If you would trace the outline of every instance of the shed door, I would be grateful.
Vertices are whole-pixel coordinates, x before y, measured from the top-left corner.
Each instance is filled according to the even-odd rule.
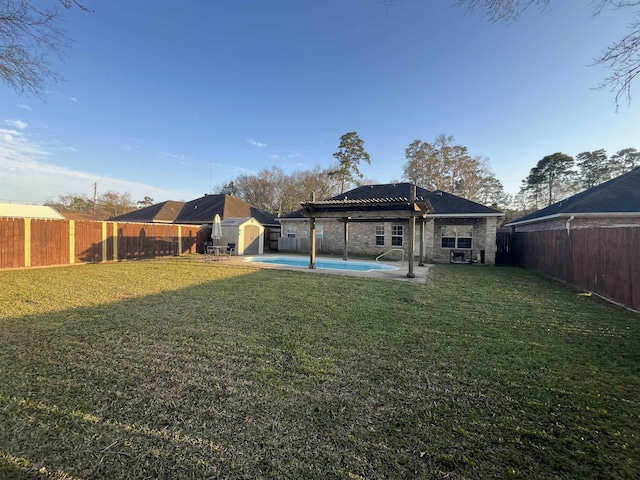
[[[260,227],[253,225],[247,225],[244,229],[244,254],[258,254],[259,252]]]

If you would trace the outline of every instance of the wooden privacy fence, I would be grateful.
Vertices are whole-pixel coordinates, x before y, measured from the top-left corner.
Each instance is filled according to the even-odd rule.
[[[513,263],[585,290],[590,291],[640,312],[640,227],[616,227],[614,228],[590,228],[566,230],[553,230],[529,232],[519,232],[511,234],[509,250]]]
[[[17,218],[0,218],[0,268],[11,268],[62,265],[81,263],[128,260],[181,255],[185,253],[195,253],[200,230],[199,226],[84,221],[27,219]]]
[[[278,252],[300,253],[307,254],[310,252],[310,238],[286,237],[278,237],[278,241],[277,248]],[[322,252],[322,237],[316,237],[316,252]]]

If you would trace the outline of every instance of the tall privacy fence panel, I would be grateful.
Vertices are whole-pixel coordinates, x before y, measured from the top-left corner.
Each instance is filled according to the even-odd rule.
[[[195,253],[203,239],[200,226],[83,221],[10,218],[0,218],[0,268],[11,268],[45,266],[140,259],[182,255],[186,253]]]
[[[309,254],[310,250],[310,239],[302,237],[278,237],[277,252]],[[316,237],[316,252],[322,252],[322,237]]]
[[[596,227],[566,230],[550,230],[498,234],[498,251],[502,253],[496,256],[497,263],[518,265],[559,280],[584,290],[590,291],[640,312],[640,227],[628,227],[600,228]]]

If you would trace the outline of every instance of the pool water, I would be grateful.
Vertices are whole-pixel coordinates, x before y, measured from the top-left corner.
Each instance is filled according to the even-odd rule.
[[[350,271],[361,272],[397,270],[398,266],[381,264],[375,262],[334,260],[322,258],[316,258],[316,269],[326,269]],[[277,256],[267,256],[263,257],[248,257],[243,259],[243,261],[255,263],[265,263],[277,265],[287,266],[308,268],[309,264],[309,257]]]

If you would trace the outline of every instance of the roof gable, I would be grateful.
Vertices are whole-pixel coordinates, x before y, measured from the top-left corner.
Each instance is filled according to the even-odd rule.
[[[525,222],[529,222],[552,216],[556,216],[564,214],[609,213],[640,213],[640,166],[633,170],[554,204],[513,221],[508,225],[513,225]]]

